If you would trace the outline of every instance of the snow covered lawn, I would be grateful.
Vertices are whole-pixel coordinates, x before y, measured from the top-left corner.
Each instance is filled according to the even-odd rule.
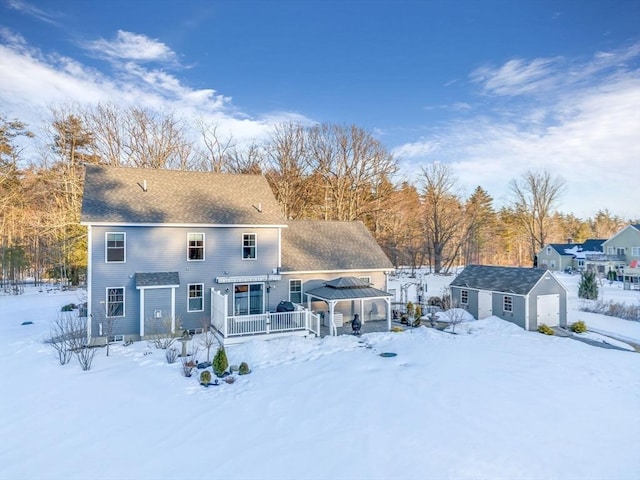
[[[526,331],[494,317],[457,326],[457,336],[423,327],[399,333],[385,333],[317,339],[294,338],[250,343],[228,349],[230,363],[248,362],[253,373],[238,378],[234,384],[202,388],[195,377],[183,378],[178,364],[167,365],[163,351],[151,349],[143,342],[114,346],[108,359],[100,348],[90,371],[82,372],[76,360],[65,366],[58,365],[53,350],[42,343],[62,304],[77,302],[76,292],[41,293],[32,290],[21,296],[0,296],[0,479],[179,479],[188,478],[265,479],[638,479],[640,474],[640,354],[591,346],[568,338],[557,338]],[[398,353],[394,358],[382,358],[381,352]]]

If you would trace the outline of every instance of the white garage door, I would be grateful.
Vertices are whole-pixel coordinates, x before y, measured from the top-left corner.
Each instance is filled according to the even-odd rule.
[[[542,295],[537,297],[537,325],[539,326],[544,323],[549,326],[558,326],[559,324],[560,303],[559,294],[550,294],[548,295]]]

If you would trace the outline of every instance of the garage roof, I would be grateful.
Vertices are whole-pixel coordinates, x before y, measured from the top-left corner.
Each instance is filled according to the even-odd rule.
[[[544,269],[534,268],[493,266],[475,265],[468,265],[464,269],[454,280],[450,285],[457,287],[493,291],[523,295],[528,294],[536,284],[548,271]]]

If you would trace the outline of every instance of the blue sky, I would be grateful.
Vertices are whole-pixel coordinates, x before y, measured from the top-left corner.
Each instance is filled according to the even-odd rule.
[[[559,208],[585,218],[604,208],[625,217],[640,217],[640,36],[640,0],[587,0],[317,1],[313,0],[227,1],[38,1],[0,0],[0,109],[38,129],[48,105],[112,102],[123,105],[139,105],[209,119],[239,143],[263,138],[273,125],[283,121],[355,124],[372,132],[398,159],[403,177],[419,184],[422,165],[434,161],[450,163],[465,193],[481,184],[494,198],[498,206],[508,199],[506,184],[526,170],[546,168],[568,181]]]

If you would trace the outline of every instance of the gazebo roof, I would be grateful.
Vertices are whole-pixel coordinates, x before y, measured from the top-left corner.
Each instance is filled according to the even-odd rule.
[[[367,283],[355,277],[339,277],[328,282],[323,286],[304,292],[309,296],[328,301],[335,301],[357,299],[378,298],[391,297],[393,294],[372,287]]]

